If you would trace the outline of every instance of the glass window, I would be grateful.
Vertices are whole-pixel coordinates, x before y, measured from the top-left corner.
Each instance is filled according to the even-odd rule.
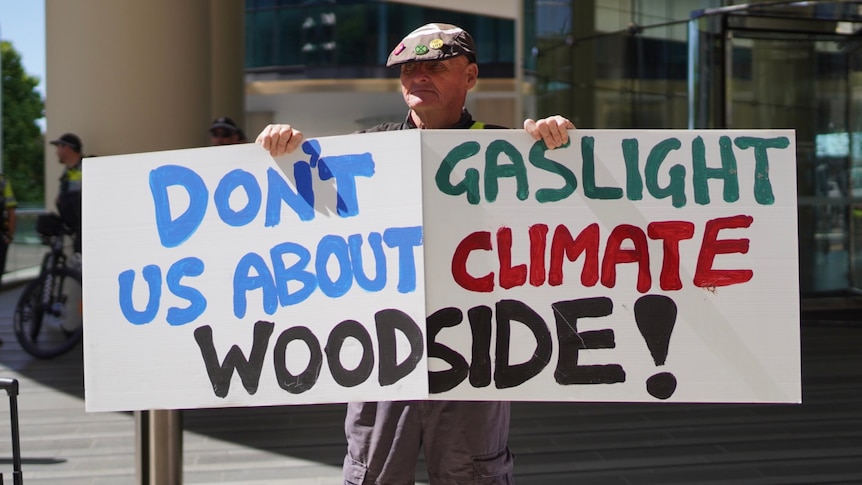
[[[300,78],[334,78],[397,77],[398,71],[383,67],[391,49],[410,30],[424,24],[442,19],[465,28],[473,35],[478,47],[478,59],[484,77],[514,77],[514,21],[425,7],[374,1],[347,1],[249,0],[246,4],[246,69],[252,72],[273,72]]]

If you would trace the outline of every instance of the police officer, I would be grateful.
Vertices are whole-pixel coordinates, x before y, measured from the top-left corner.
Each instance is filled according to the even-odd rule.
[[[60,178],[60,185],[56,205],[62,219],[74,231],[73,240],[74,252],[81,253],[82,201],[81,197],[82,183],[82,152],[83,146],[80,138],[72,133],[67,133],[49,143],[56,146],[56,152],[59,162],[65,166],[63,173]]]
[[[16,226],[16,213],[17,203],[10,181],[0,172],[0,219],[0,226],[0,260],[0,281],[5,271],[6,261],[9,247],[14,237]]]

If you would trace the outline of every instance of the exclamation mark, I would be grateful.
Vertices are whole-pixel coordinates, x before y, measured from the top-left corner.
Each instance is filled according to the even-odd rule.
[[[637,325],[657,366],[664,365],[667,357],[670,339],[677,316],[677,308],[673,300],[665,296],[659,295],[646,295],[635,301],[634,312]],[[669,398],[675,391],[677,384],[675,376],[668,372],[660,372],[649,377],[646,382],[647,391],[652,396],[663,400]]]

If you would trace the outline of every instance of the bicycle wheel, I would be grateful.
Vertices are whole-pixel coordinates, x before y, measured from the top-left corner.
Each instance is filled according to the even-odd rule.
[[[18,340],[23,349],[37,358],[53,358],[70,350],[81,340],[83,332],[82,317],[82,286],[80,273],[70,268],[56,270],[50,275],[43,275],[28,285],[22,293],[15,308],[14,319],[14,329]]]

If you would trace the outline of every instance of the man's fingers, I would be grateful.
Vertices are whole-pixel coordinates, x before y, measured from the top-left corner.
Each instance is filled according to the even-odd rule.
[[[267,126],[259,133],[255,140],[255,143],[259,144],[266,149],[265,145],[266,141],[265,141],[269,128],[269,126]]]
[[[277,142],[278,138],[278,130],[281,125],[267,125],[264,129],[259,135],[256,140],[257,143],[261,144],[264,149],[268,151],[272,152]]]
[[[544,120],[540,120],[536,121],[531,119],[527,119],[524,123],[524,129],[536,140],[543,140],[545,137],[545,133],[542,132],[544,123]],[[545,127],[545,131],[547,132],[547,128]]]
[[[295,150],[300,146],[303,140],[304,136],[300,131],[293,128],[289,125],[269,125],[263,129],[256,139],[256,143],[258,143],[274,157],[280,156]]]
[[[548,130],[553,141],[554,147],[549,144],[549,148],[555,148],[563,145],[568,142],[568,129],[573,129],[574,125],[567,119],[559,115],[557,115],[545,119]],[[543,138],[547,140],[547,136]]]
[[[270,151],[273,156],[278,156],[287,152],[287,147],[290,140],[291,133],[290,130],[279,132],[277,137],[274,137],[274,143]]]
[[[256,138],[255,142],[261,145],[265,150],[270,151],[272,139],[271,136],[273,125],[267,125]]]
[[[556,115],[551,117],[538,120],[527,119],[524,123],[524,128],[535,140],[543,140],[549,149],[553,149],[563,145],[568,142],[568,129],[575,129],[573,123],[561,115]]]
[[[545,122],[540,128],[542,132],[542,136],[549,148],[553,149],[565,143],[564,136],[568,139],[565,130],[561,130],[555,119],[550,119]],[[548,142],[549,138],[551,142]]]
[[[288,142],[287,147],[287,152],[290,153],[294,151],[299,148],[305,136],[299,130],[291,129],[291,136]]]
[[[293,128],[289,125],[276,125],[273,129],[272,140],[270,150],[271,155],[275,157],[288,153],[288,146],[293,133]]]

